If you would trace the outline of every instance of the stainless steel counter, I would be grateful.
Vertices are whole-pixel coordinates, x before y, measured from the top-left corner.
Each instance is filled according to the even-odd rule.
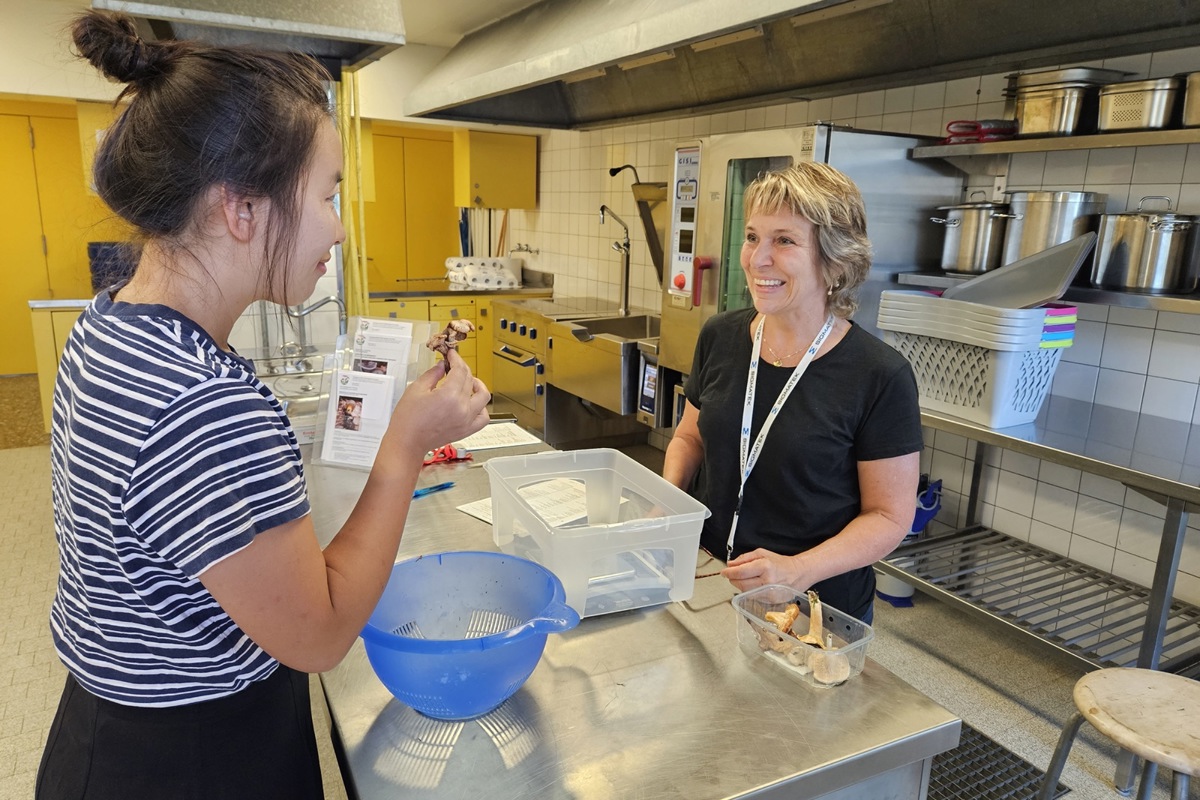
[[[348,789],[363,800],[398,797],[581,798],[690,798],[771,797],[881,800],[925,797],[931,756],[957,745],[960,721],[870,659],[862,675],[839,687],[819,691],[804,685],[764,659],[746,656],[737,645],[731,586],[721,578],[699,579],[692,601],[585,619],[572,632],[550,636],[542,661],[528,682],[501,708],[477,720],[456,723],[427,719],[392,698],[372,673],[360,640],[340,665],[322,676],[333,721],[345,752]],[[420,485],[455,480],[455,488],[414,501],[399,557],[449,550],[495,550],[489,526],[456,510],[457,505],[491,495],[486,470],[462,465],[428,467]],[[324,545],[351,511],[366,473],[316,465],[308,470],[315,525]],[[490,452],[506,456],[545,448],[541,445]]]

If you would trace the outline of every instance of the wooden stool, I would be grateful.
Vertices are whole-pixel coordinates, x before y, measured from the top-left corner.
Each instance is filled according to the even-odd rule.
[[[1074,687],[1073,698],[1078,710],[1064,727],[1038,796],[1039,800],[1051,800],[1077,731],[1085,719],[1097,730],[1145,762],[1136,800],[1150,800],[1158,764],[1173,771],[1173,800],[1187,800],[1189,777],[1200,774],[1200,682],[1172,674],[1147,669],[1109,668],[1092,672],[1079,679]]]

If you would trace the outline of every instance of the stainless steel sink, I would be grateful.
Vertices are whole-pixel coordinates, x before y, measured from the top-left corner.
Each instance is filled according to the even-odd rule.
[[[653,315],[637,315],[622,317],[611,317],[574,321],[575,325],[583,329],[592,337],[606,335],[619,339],[628,340],[635,340],[658,337],[661,317]]]
[[[639,364],[638,342],[659,337],[660,316],[648,314],[552,322],[550,326],[547,359],[547,383],[622,416],[636,413],[638,389],[637,373]]]

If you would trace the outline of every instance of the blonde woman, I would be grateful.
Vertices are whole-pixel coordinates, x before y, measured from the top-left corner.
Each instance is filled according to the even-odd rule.
[[[911,529],[923,442],[915,379],[907,360],[849,319],[871,263],[863,200],[854,182],[828,164],[804,163],[757,178],[745,191],[746,226],[741,261],[754,306],[722,313],[706,321],[685,388],[687,404],[666,455],[664,478],[695,493],[713,512],[703,528],[701,546],[728,563],[722,574],[741,591],[772,583],[817,590],[824,602],[869,623],[873,613],[874,576],[870,565],[890,552]]]

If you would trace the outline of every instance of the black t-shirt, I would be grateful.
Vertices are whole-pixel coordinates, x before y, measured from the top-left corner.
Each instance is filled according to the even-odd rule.
[[[921,451],[923,444],[916,382],[909,363],[896,351],[853,323],[847,333],[830,351],[810,363],[774,422],[746,486],[733,551],[734,556],[761,547],[787,556],[802,552],[838,534],[860,511],[857,462],[890,458]],[[753,342],[749,325],[757,311],[748,307],[710,317],[701,331],[690,376],[684,389],[688,400],[699,409],[699,426],[705,454],[694,488],[695,494],[713,513],[705,522],[700,544],[719,559],[724,557],[739,486],[739,433]],[[859,618],[870,610],[875,582],[870,566],[814,585],[825,602]],[[792,367],[775,367],[762,358],[759,368],[750,438],[751,445],[792,372]]]

